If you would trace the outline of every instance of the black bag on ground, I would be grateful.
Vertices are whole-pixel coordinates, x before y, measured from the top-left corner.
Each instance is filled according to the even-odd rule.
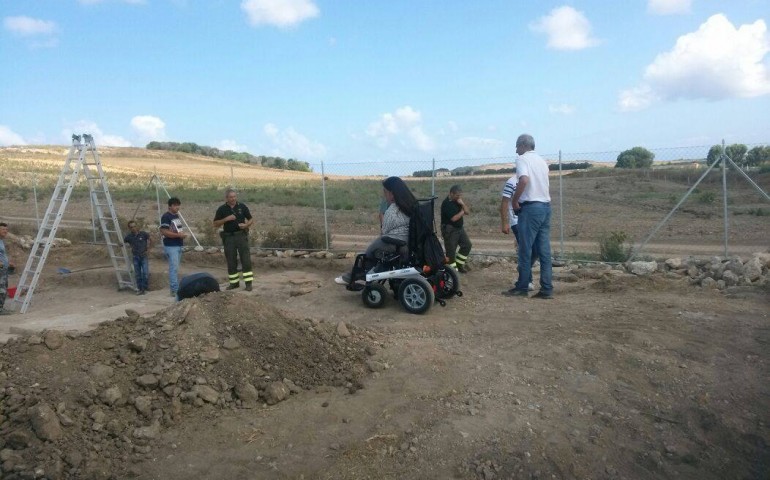
[[[216,280],[212,275],[206,272],[200,272],[186,276],[181,279],[178,294],[179,299],[192,298],[207,293],[220,291],[219,283]]]

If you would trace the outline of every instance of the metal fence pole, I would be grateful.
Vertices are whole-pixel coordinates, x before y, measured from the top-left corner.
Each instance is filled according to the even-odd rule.
[[[435,158],[432,158],[432,171],[431,192],[431,196],[435,196],[435,183],[436,173],[435,162]]]
[[[727,165],[725,149],[725,142],[723,138],[722,143],[722,149],[720,157],[722,164],[722,179],[723,201],[724,238],[724,255],[726,259],[728,256],[728,230],[729,226],[728,215],[728,198],[726,174],[726,169]]]
[[[39,230],[41,225],[38,205],[37,190],[37,185],[36,174],[34,173],[32,174],[33,180],[33,192],[35,209],[36,219],[36,225]]]
[[[324,162],[322,160],[321,164],[322,184],[323,207],[324,217],[325,243],[325,250],[328,251],[329,249],[329,232],[327,212],[326,182]]]
[[[563,196],[563,186],[562,163],[562,152],[563,151],[559,150],[558,160],[559,164],[559,193],[560,227],[560,259],[563,260],[564,258],[564,219]]]

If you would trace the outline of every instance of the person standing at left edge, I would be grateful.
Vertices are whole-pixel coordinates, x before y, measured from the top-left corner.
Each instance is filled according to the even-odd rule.
[[[226,202],[217,209],[213,222],[215,228],[223,228],[221,235],[223,242],[225,256],[227,261],[228,277],[229,284],[227,290],[237,289],[240,285],[240,281],[238,269],[238,257],[240,256],[242,275],[246,291],[252,291],[253,274],[251,262],[248,234],[249,227],[253,224],[253,218],[247,206],[237,201],[237,193],[232,189],[227,189],[225,193]]]
[[[0,315],[9,315],[12,313],[4,309],[4,304],[7,296],[8,280],[8,275],[15,269],[15,265],[9,258],[6,249],[4,241],[8,233],[8,226],[5,222],[0,222]]]

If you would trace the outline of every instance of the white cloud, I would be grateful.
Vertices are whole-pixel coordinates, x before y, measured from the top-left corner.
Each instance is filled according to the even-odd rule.
[[[569,115],[573,114],[576,110],[575,106],[564,103],[556,105],[549,105],[549,112],[556,114]]]
[[[692,0],[648,0],[648,4],[647,8],[650,13],[658,15],[669,15],[689,13],[692,5]]]
[[[217,148],[223,151],[229,151],[227,150],[238,152],[244,152],[248,149],[246,146],[238,143],[234,140],[229,139],[225,139],[220,142]]]
[[[530,25],[530,30],[540,33],[544,33],[548,36],[547,47],[558,50],[580,50],[597,45],[599,41],[592,37],[590,23],[583,13],[569,6],[562,6],[554,9],[547,15]]]
[[[394,141],[399,143],[403,146],[414,148],[426,152],[435,149],[435,144],[431,137],[423,131],[421,113],[415,110],[410,106],[405,106],[397,109],[395,113],[385,113],[376,121],[371,123],[366,130],[366,134],[373,139],[379,147],[386,148]]]
[[[651,65],[646,67],[642,85],[620,92],[619,105],[620,110],[632,110],[644,108],[655,100],[674,100],[680,98],[718,100],[728,98],[747,98],[770,94],[770,72],[764,59],[770,50],[770,44],[765,23],[762,19],[736,28],[722,13],[711,17],[694,32],[679,37],[673,49],[657,56]]]
[[[312,141],[291,127],[281,130],[272,123],[268,123],[263,127],[263,131],[273,144],[273,151],[276,156],[287,157],[305,161],[320,158],[326,155],[327,148],[321,143]]]
[[[625,90],[623,90],[619,95],[618,106],[621,111],[639,111],[647,108],[655,101],[659,99],[657,97],[649,86],[640,86]]]
[[[482,149],[499,148],[505,145],[503,141],[496,139],[470,136],[472,137],[463,137],[455,141],[455,145],[459,148],[466,150],[475,150]]]
[[[57,29],[56,23],[52,21],[42,20],[24,16],[16,16],[14,17],[4,17],[3,24],[5,29],[17,35],[25,37],[43,35],[53,35]]]
[[[27,143],[22,136],[18,134],[13,131],[8,127],[4,125],[0,125],[0,146],[19,145],[26,145]]]
[[[298,24],[305,20],[319,16],[319,9],[312,0],[243,0],[241,3],[241,8],[244,12],[250,25],[254,26],[267,25],[271,25],[279,27],[290,27]]]
[[[95,122],[85,120],[81,120],[76,122],[69,127],[65,127],[62,131],[62,135],[67,143],[71,142],[72,133],[79,135],[84,133],[93,135],[96,147],[105,146],[128,147],[132,146],[130,141],[118,135],[106,134],[101,130]]]
[[[131,120],[130,124],[135,133],[139,136],[142,141],[160,141],[165,140],[166,136],[165,127],[165,123],[158,117],[147,115],[142,116],[134,116]]]

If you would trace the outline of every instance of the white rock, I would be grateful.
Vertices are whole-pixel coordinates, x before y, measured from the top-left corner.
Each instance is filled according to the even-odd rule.
[[[631,273],[642,276],[647,275],[654,273],[657,269],[657,262],[653,261],[650,262],[638,261],[636,262],[631,262],[629,269]]]

